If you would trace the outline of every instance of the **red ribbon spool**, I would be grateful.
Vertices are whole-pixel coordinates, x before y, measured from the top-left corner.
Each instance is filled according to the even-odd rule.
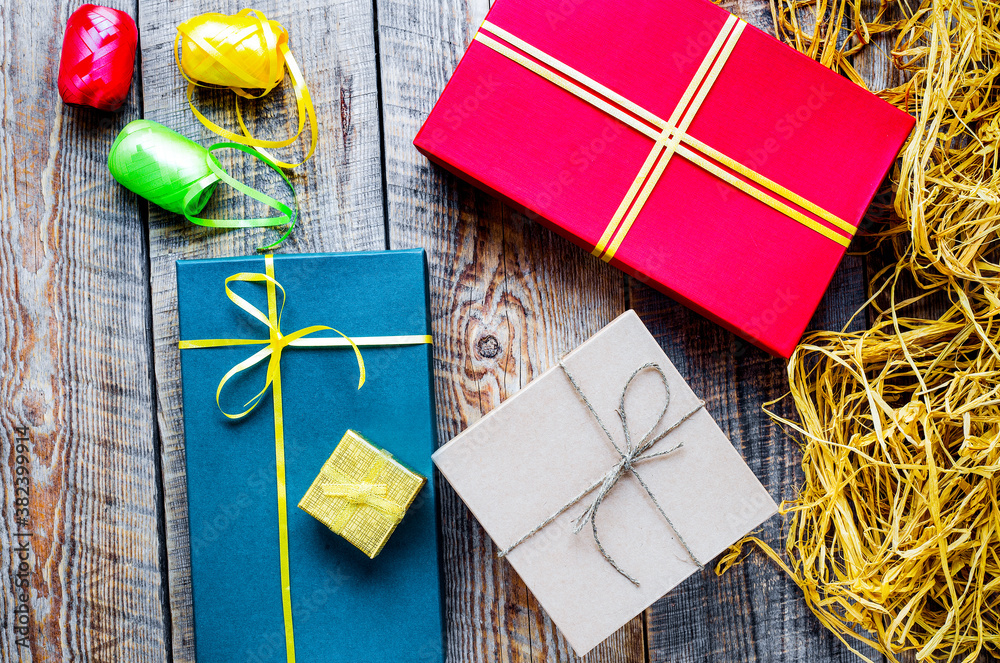
[[[69,104],[89,106],[101,110],[117,110],[124,102],[131,86],[138,35],[136,24],[130,15],[115,9],[86,3],[69,17],[63,44],[58,80],[58,88],[63,101]]]

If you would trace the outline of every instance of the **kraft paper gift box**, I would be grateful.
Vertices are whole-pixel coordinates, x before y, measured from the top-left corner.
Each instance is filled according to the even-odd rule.
[[[875,193],[914,124],[912,117],[705,0],[653,0],[570,2],[562,0],[497,0],[414,142],[424,155],[471,183],[499,197],[580,246],[770,352],[787,358],[800,338]]]
[[[296,663],[352,663],[362,660],[444,661],[438,529],[430,455],[436,444],[426,264],[422,250],[177,261],[177,271],[195,643],[198,663],[242,661],[286,663],[293,649]],[[348,428],[361,432],[427,480],[377,558],[371,559],[297,506]],[[272,349],[257,365],[229,377],[215,401],[221,379],[235,366]],[[285,342],[275,363],[270,325],[272,310]],[[238,416],[271,377],[255,409],[238,419],[228,419],[220,409]],[[359,389],[359,362],[351,345],[335,331],[350,337],[359,347],[365,370],[364,385]],[[274,407],[280,399],[280,443]]]
[[[574,649],[582,656],[777,511],[776,505],[636,315],[628,311],[496,409],[434,453],[434,463],[457,492],[511,564]],[[641,481],[626,468],[601,498],[592,522],[589,511],[602,492],[602,483],[627,457]],[[624,398],[625,425],[617,413],[624,389],[634,374]],[[630,455],[625,427],[635,452]],[[655,441],[647,450],[642,447],[645,440]],[[613,447],[600,422],[615,440]],[[661,367],[668,390],[655,367]]]

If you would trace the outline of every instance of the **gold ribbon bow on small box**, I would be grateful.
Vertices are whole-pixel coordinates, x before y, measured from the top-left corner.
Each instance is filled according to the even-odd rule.
[[[378,555],[424,484],[425,478],[402,466],[387,452],[374,446],[356,431],[348,430],[298,505],[300,509],[310,514],[371,558]]]

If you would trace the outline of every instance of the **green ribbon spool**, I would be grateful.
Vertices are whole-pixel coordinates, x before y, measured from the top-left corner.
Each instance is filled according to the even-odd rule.
[[[278,173],[290,189],[294,202],[295,190],[288,178],[271,159],[251,148],[231,142],[215,143],[207,149],[164,126],[151,120],[139,119],[126,124],[115,140],[108,155],[108,167],[114,178],[126,188],[167,210],[182,215],[192,224],[216,228],[246,228],[287,226],[279,239],[259,250],[271,249],[282,243],[292,231],[298,214],[297,203],[294,208],[238,181],[227,174],[214,154],[216,150],[231,148],[244,152],[260,160]],[[197,216],[207,204],[220,180],[242,193],[278,211],[280,216],[243,219],[210,219]]]

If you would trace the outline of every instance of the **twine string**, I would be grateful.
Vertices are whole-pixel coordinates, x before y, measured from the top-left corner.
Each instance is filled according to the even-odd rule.
[[[573,375],[560,359],[559,367],[574,389],[578,397],[601,428],[611,445],[619,455],[619,461],[602,476],[559,509],[498,554],[501,559],[543,529],[594,491],[598,492],[585,511],[572,520],[573,534],[579,533],[589,520],[596,546],[606,561],[620,574],[634,585],[639,587],[639,582],[622,568],[602,544],[597,527],[597,513],[604,499],[624,475],[631,474],[645,491],[689,557],[699,568],[703,567],[666,512],[653,492],[637,471],[636,465],[651,460],[669,455],[684,446],[681,442],[665,450],[654,453],[647,453],[657,444],[704,407],[704,401],[699,401],[697,405],[660,433],[655,432],[666,416],[670,401],[670,387],[661,365],[651,362],[639,366],[627,380],[622,390],[616,412],[621,422],[625,440],[624,447],[620,446]],[[634,445],[625,407],[626,396],[632,383],[641,372],[653,369],[660,377],[665,393],[662,409],[650,429]]]

